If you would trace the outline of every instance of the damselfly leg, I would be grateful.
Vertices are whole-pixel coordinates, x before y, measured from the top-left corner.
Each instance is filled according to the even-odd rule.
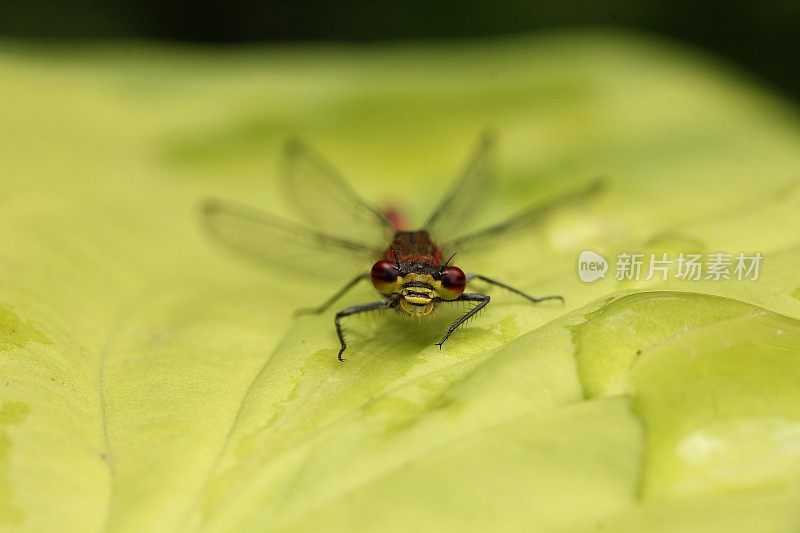
[[[489,284],[497,286],[516,294],[534,303],[537,303],[550,300],[559,300],[564,304],[564,298],[559,295],[552,295],[537,297],[528,294],[522,291],[504,283],[479,274],[470,273],[466,275],[467,281],[477,279]]]
[[[371,303],[358,305],[346,308],[337,313],[335,319],[335,325],[338,338],[340,342],[340,349],[337,356],[339,361],[344,361],[342,355],[346,349],[347,345],[344,336],[341,320],[345,317],[371,311],[393,308],[397,306],[399,301],[396,297]]]
[[[445,342],[450,336],[456,330],[488,304],[491,298],[487,295],[473,293],[466,293],[451,302],[455,302],[462,301],[479,302],[467,312],[448,327],[447,331],[440,341],[436,343],[440,349]]]
[[[295,316],[299,316],[309,314],[320,314],[327,310],[330,306],[342,297],[361,281],[371,278],[368,272],[357,276],[351,280],[341,288],[327,300],[317,307],[307,308],[300,308],[295,311]]]
[[[450,335],[475,315],[489,303],[490,296],[476,293],[465,293],[458,298],[451,301],[456,302],[460,301],[479,302],[475,306],[449,326],[447,331],[440,341],[435,343],[441,348]],[[550,300],[559,300],[563,303],[564,300],[562,296],[554,295],[539,297],[535,297],[504,283],[479,274],[466,274],[467,281],[477,279],[489,284],[498,286],[522,297],[533,303],[538,303]]]

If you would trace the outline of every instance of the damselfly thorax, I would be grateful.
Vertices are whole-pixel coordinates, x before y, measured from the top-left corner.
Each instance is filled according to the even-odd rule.
[[[351,280],[318,307],[300,312],[322,313],[357,284],[368,279],[380,295],[380,300],[345,308],[336,313],[334,322],[340,345],[339,360],[347,347],[342,326],[343,318],[373,310],[392,309],[412,317],[429,317],[436,306],[454,302],[471,302],[475,305],[451,324],[437,345],[441,347],[450,335],[489,303],[490,297],[479,292],[466,292],[469,283],[474,280],[501,287],[534,303],[550,300],[564,300],[559,296],[535,297],[508,285],[480,274],[467,274],[452,262],[457,252],[471,249],[485,251],[502,237],[526,229],[562,206],[583,200],[601,189],[598,182],[553,197],[530,208],[503,222],[477,230],[464,232],[483,200],[488,182],[493,141],[484,135],[461,175],[421,227],[415,231],[405,230],[403,218],[395,211],[384,212],[363,201],[327,162],[302,143],[291,141],[287,144],[285,184],[307,226],[293,223],[248,207],[212,199],[204,205],[204,219],[211,235],[229,248],[264,263],[283,266],[293,271],[324,272],[332,274],[350,272]]]

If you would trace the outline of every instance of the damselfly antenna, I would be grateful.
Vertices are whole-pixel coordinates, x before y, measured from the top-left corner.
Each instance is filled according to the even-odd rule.
[[[457,253],[458,252],[454,252],[445,262],[442,266],[440,270],[441,271],[443,271],[450,263]]]

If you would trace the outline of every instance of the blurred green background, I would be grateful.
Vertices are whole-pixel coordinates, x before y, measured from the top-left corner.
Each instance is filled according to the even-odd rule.
[[[295,2],[242,0],[190,6],[176,2],[120,0],[4,0],[0,20],[0,36],[40,39],[149,39],[203,43],[239,43],[301,41],[375,42],[395,40],[470,38],[557,29],[600,27],[612,29],[645,31],[706,49],[741,65],[775,86],[796,97],[800,96],[800,74],[796,50],[800,49],[800,3],[792,0],[749,1],[741,0],[722,2],[619,0],[600,1],[580,0],[427,1],[419,0],[401,2],[360,0],[342,1],[306,0]]]

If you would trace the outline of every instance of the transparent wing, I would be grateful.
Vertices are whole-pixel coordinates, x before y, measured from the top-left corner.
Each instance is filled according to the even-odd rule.
[[[323,231],[333,231],[349,239],[372,243],[388,242],[392,235],[392,225],[386,216],[378,209],[364,201],[341,176],[331,164],[305,144],[298,140],[289,140],[285,148],[285,165],[284,182],[287,194],[292,201],[302,220],[306,221],[306,225]]]
[[[474,220],[478,209],[485,200],[485,196],[492,181],[492,174],[494,158],[495,137],[486,131],[481,137],[472,152],[460,176],[454,183],[431,214],[423,227],[435,238],[449,237],[462,231],[464,227],[470,220]]]
[[[368,271],[374,261],[382,255],[383,251],[371,245],[332,236],[305,228],[256,209],[230,202],[214,199],[204,202],[202,216],[205,228],[213,240],[236,253],[264,265],[281,267],[290,272],[310,274],[317,279],[329,279],[329,275],[340,277],[354,276],[360,272]]]
[[[476,249],[485,250],[502,243],[505,238],[511,237],[518,232],[525,230],[538,223],[548,216],[567,206],[577,204],[599,194],[605,187],[604,182],[599,179],[592,182],[587,186],[557,196],[535,205],[500,223],[483,228],[443,243],[441,247],[444,251],[468,252]]]

